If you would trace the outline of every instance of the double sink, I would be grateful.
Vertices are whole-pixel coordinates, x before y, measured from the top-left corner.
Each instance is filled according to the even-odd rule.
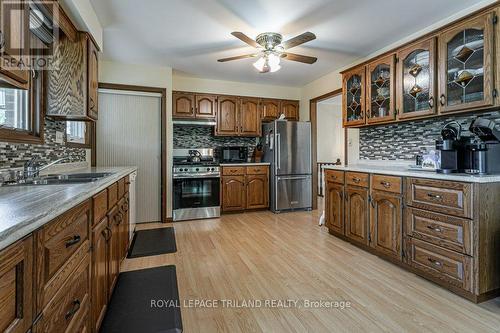
[[[63,174],[55,174],[33,178],[29,178],[5,185],[12,186],[40,185],[60,185],[69,184],[88,183],[96,181],[108,176],[112,175],[112,173],[102,172],[98,172],[94,173],[85,173]]]

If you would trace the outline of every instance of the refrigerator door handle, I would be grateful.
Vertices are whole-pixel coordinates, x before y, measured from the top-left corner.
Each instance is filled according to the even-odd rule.
[[[277,133],[276,136],[276,157],[277,161],[276,166],[277,164],[277,170],[281,169],[281,142],[280,133]]]
[[[299,176],[283,177],[278,177],[278,181],[283,180],[301,180],[308,179],[312,176],[306,175],[308,176]]]

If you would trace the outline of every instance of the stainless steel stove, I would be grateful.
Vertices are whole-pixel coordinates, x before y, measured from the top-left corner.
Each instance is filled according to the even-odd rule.
[[[218,217],[220,216],[220,169],[218,161],[215,158],[213,149],[173,149],[173,188],[174,192],[173,201],[173,220],[177,221]]]

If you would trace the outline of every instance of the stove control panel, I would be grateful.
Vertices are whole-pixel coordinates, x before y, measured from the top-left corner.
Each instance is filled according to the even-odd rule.
[[[185,177],[220,177],[220,166],[186,166],[180,165],[178,166],[174,166],[173,170],[173,174],[174,178]]]

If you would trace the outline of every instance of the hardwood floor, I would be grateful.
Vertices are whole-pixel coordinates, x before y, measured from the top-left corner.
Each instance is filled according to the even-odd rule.
[[[328,234],[326,228],[317,226],[319,211],[275,215],[267,211],[224,216],[219,219],[174,223],[178,250],[175,254],[124,260],[121,270],[132,270],[170,264],[176,264],[181,302],[188,300],[220,300],[218,308],[182,307],[182,317],[185,332],[412,332],[500,332],[500,299],[476,305],[438,286]],[[349,301],[351,308],[306,308],[302,307],[280,308],[265,307],[245,308],[223,308],[222,299],[242,302],[246,300],[298,300],[301,306],[304,300]],[[161,227],[172,225],[149,224],[137,226],[142,229]]]

